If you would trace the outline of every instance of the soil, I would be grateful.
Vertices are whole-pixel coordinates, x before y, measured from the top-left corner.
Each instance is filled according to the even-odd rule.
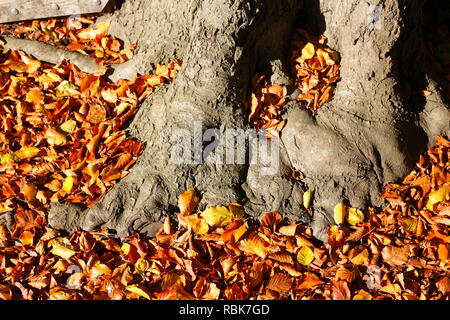
[[[332,222],[332,207],[344,198],[354,207],[379,206],[383,204],[378,196],[384,184],[396,181],[411,170],[418,158],[438,135],[450,136],[450,119],[449,104],[442,92],[438,77],[432,73],[431,60],[425,49],[421,26],[424,0],[407,0],[365,1],[305,0],[303,10],[300,0],[235,0],[231,1],[211,0],[127,0],[112,17],[111,33],[128,44],[140,42],[136,57],[126,64],[115,67],[111,79],[130,78],[135,74],[151,73],[158,63],[167,63],[176,58],[184,58],[183,69],[172,85],[159,89],[141,105],[139,112],[129,126],[129,134],[147,143],[146,150],[128,176],[106,195],[100,203],[89,209],[74,205],[62,204],[53,205],[49,214],[49,223],[52,227],[69,231],[83,229],[88,231],[104,226],[115,230],[120,237],[139,231],[153,235],[166,215],[177,213],[177,195],[194,186],[202,196],[202,207],[237,202],[245,205],[247,214],[257,217],[267,211],[280,211],[288,219],[310,223],[319,239],[326,241],[326,229]],[[288,122],[280,137],[282,164],[277,174],[270,176],[261,175],[260,165],[223,165],[205,164],[177,165],[170,161],[172,147],[171,134],[176,129],[194,130],[193,123],[200,120],[204,128],[233,129],[248,129],[242,109],[242,103],[248,94],[251,78],[256,73],[268,74],[272,83],[287,85],[290,97],[284,117]],[[293,30],[301,25],[306,25],[316,34],[324,34],[329,40],[329,46],[341,54],[341,80],[338,84],[334,100],[323,107],[315,118],[298,101],[288,64],[289,44]],[[24,49],[39,58],[56,63],[66,56],[86,71],[95,72],[97,68],[89,58],[23,40],[7,40],[9,46]],[[312,218],[302,205],[302,196],[307,187],[314,190]],[[297,181],[288,177],[293,168],[305,174],[305,181]],[[432,95],[426,98],[419,95],[420,90],[433,91]],[[378,5],[380,16],[374,15],[371,5]],[[405,83],[413,95],[404,94]]]

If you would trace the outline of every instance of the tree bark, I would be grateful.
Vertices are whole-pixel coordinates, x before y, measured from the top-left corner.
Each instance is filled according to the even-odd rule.
[[[222,205],[234,202],[244,203],[247,213],[256,216],[268,211],[279,211],[289,218],[311,223],[318,238],[325,240],[333,206],[342,199],[348,199],[353,206],[382,205],[378,195],[383,185],[398,179],[411,170],[420,153],[439,135],[449,135],[450,116],[447,103],[440,93],[441,89],[433,77],[420,28],[422,0],[386,0],[380,4],[376,1],[340,0],[307,0],[300,15],[301,3],[295,0],[183,0],[128,0],[113,17],[112,33],[128,42],[139,42],[139,54],[125,67],[140,73],[152,72],[155,63],[164,63],[176,58],[184,58],[183,68],[173,85],[159,90],[145,101],[129,128],[130,135],[147,142],[146,150],[129,175],[107,194],[99,204],[88,209],[73,205],[61,204],[52,206],[49,216],[50,226],[71,231],[77,229],[91,230],[101,226],[113,228],[121,237],[135,231],[153,233],[163,216],[176,213],[177,195],[191,187],[196,187],[203,196],[202,205]],[[185,129],[193,133],[193,123],[200,120],[205,128],[248,128],[241,104],[249,93],[251,78],[257,72],[270,75],[271,82],[288,85],[289,95],[285,117],[287,124],[280,137],[282,164],[277,174],[269,177],[260,174],[260,165],[250,164],[221,166],[210,164],[176,165],[169,159],[174,143],[170,138],[175,129]],[[341,81],[337,87],[335,99],[322,108],[315,118],[298,103],[288,64],[289,44],[294,28],[304,22],[317,33],[323,33],[329,38],[329,46],[341,53]],[[436,93],[425,100],[415,96],[411,100],[401,94],[400,85],[406,81],[411,82],[413,92],[426,89]],[[304,210],[301,197],[306,186],[315,190],[313,218]],[[381,9],[380,22],[375,27],[367,20],[371,16],[370,3]],[[307,178],[301,183],[291,179],[286,175],[291,168],[301,170]]]

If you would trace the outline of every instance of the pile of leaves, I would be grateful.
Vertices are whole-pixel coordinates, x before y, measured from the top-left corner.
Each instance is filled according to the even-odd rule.
[[[248,100],[245,104],[245,107],[248,112],[248,122],[257,130],[263,130],[265,135],[269,138],[278,137],[278,132],[282,130],[285,125],[285,121],[281,119],[282,109],[286,102],[285,97],[287,93],[286,87],[274,84],[275,85],[269,85],[265,75],[255,75],[252,80],[252,92]]]
[[[322,35],[316,38],[311,37],[308,32],[303,29],[299,29],[294,32],[291,54],[292,73],[294,77],[296,87],[301,91],[298,100],[308,102],[307,108],[311,110],[313,114],[316,114],[320,107],[332,100],[335,88],[335,84],[340,80],[339,73],[340,68],[339,64],[340,60],[339,54],[326,46],[326,37]],[[266,79],[265,75],[256,74],[252,79],[251,92],[247,100],[244,105],[248,118],[247,120],[254,129],[263,131],[268,138],[278,137],[280,131],[284,128],[286,121],[282,119],[283,107],[286,103],[287,87],[274,84],[269,84]]]
[[[351,299],[355,300],[386,299],[448,299],[450,294],[449,262],[450,236],[450,141],[439,136],[436,146],[422,156],[414,171],[399,185],[387,185],[381,196],[390,202],[387,208],[379,212],[371,208],[367,213],[339,202],[334,211],[336,224],[329,229],[329,244],[324,244],[313,238],[311,227],[285,222],[279,212],[266,213],[259,223],[246,220],[243,207],[234,203],[224,207],[209,207],[202,211],[198,210],[199,198],[193,188],[179,196],[178,229],[167,218],[162,228],[153,239],[134,235],[123,241],[111,238],[107,230],[95,232],[76,232],[69,236],[63,236],[57,231],[44,226],[44,221],[30,210],[19,210],[11,234],[5,227],[0,227],[0,298],[7,299],[284,299]]]
[[[140,102],[158,86],[172,81],[181,63],[176,61],[166,66],[158,66],[155,75],[140,76],[131,81],[123,80],[113,83],[98,75],[83,73],[75,66],[66,61],[56,66],[43,63],[32,58],[20,51],[2,50],[0,56],[0,213],[16,210],[21,207],[29,208],[43,214],[51,202],[65,201],[93,205],[119,180],[126,176],[130,167],[134,164],[144,148],[144,143],[127,137],[123,126],[136,114]]]
[[[305,29],[299,29],[294,32],[293,40],[291,43],[293,47],[291,57],[292,69],[292,73],[295,79],[295,85],[301,92],[297,100],[308,102],[308,107],[315,115],[318,109],[333,98],[336,83],[340,80],[339,73],[340,68],[339,64],[340,60],[339,54],[331,49],[326,44],[327,40],[324,34],[314,39]]]
[[[95,58],[98,64],[103,66],[122,63],[129,60],[133,57],[136,47],[136,43],[125,49],[121,42],[108,34],[110,25],[110,21],[104,21],[92,26],[97,16],[92,15],[90,16],[82,16],[63,18],[56,18],[45,20],[35,20],[17,23],[7,24],[0,24],[0,35],[40,41],[56,46],[63,47],[71,51],[76,51],[82,54]]]

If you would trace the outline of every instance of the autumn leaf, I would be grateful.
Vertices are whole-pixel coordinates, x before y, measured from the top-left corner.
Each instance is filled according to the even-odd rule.
[[[194,215],[186,216],[179,216],[180,221],[193,230],[195,233],[200,234],[204,234],[208,233],[209,229],[209,226],[205,219],[201,218],[196,214],[192,214]]]
[[[282,221],[282,217],[280,213],[278,212],[271,212],[264,214],[264,215],[261,219],[261,225],[263,228],[267,228],[270,232],[273,232],[274,228]]]
[[[343,202],[339,202],[334,208],[334,219],[335,223],[339,225],[344,223],[344,222],[346,219],[348,211],[348,209],[344,203]]]
[[[306,209],[309,209],[310,207],[311,202],[313,194],[313,191],[310,189],[308,189],[303,195],[303,204]]]
[[[71,295],[63,291],[58,291],[53,293],[52,293],[49,298],[49,300],[69,300]]]
[[[10,286],[2,285],[0,283],[0,299],[3,300],[11,300],[12,294],[11,296],[11,291],[9,287]]]
[[[149,294],[146,290],[141,287],[143,286],[135,285],[130,285],[125,288],[126,290],[131,292],[141,297],[143,297],[149,300],[151,299]]]
[[[206,221],[209,226],[214,227],[219,227],[227,225],[232,221],[235,217],[231,211],[228,208],[220,206],[216,206],[218,207],[210,207],[205,210],[201,213],[201,217]]]
[[[50,145],[54,145],[57,146],[63,145],[67,143],[67,139],[66,139],[65,135],[64,135],[56,130],[51,128],[47,130],[45,134],[45,138]]]
[[[50,241],[50,243],[49,243],[52,248],[51,253],[52,251],[52,254],[56,255],[64,259],[69,259],[74,255],[76,254],[76,251],[74,251],[72,246],[70,242],[67,238],[58,238]]]
[[[369,256],[369,252],[366,247],[361,245],[354,248],[349,251],[349,258],[352,263],[356,265],[361,265],[365,263],[368,260]]]
[[[314,260],[314,253],[310,248],[306,246],[302,246],[299,250],[297,254],[297,260],[301,265],[306,266],[310,265]]]
[[[350,300],[351,298],[351,294],[350,290],[346,281],[334,281],[332,285],[332,299],[335,300]]]
[[[348,209],[348,213],[347,220],[350,225],[357,225],[363,222],[364,222],[364,214],[361,210],[353,208]]]
[[[315,49],[313,44],[311,43],[307,43],[303,49],[302,48],[302,53],[300,59],[304,60],[313,58],[315,54]]]
[[[267,285],[267,288],[278,292],[281,293],[287,292],[292,287],[293,281],[292,277],[286,275],[281,273],[277,273],[271,277]]]
[[[391,246],[387,246],[383,248],[382,253],[383,260],[392,266],[397,266],[406,265],[409,259],[410,254],[410,250],[408,246],[406,245],[402,247]]]
[[[240,244],[242,248],[242,250],[255,254],[262,258],[266,258],[268,251],[268,246],[267,246],[265,241],[259,236],[257,232],[252,232],[247,238],[240,241]]]
[[[362,289],[361,289],[353,296],[353,300],[372,300],[372,296],[366,291]]]
[[[71,134],[75,129],[77,125],[75,120],[71,119],[70,119],[65,122],[59,127],[60,131],[61,131],[66,134]]]
[[[431,192],[428,196],[428,200],[426,204],[427,209],[430,211],[434,211],[434,205],[435,205],[441,202],[450,200],[450,184],[447,184],[435,191]]]
[[[229,241],[238,242],[246,232],[248,228],[246,222],[242,220],[234,220],[224,231],[221,236],[221,239],[226,242]]]
[[[79,95],[80,93],[77,86],[73,84],[66,80],[64,81],[62,81],[59,86],[55,89],[56,96],[59,97],[70,96]]]
[[[1,164],[10,163],[12,163],[20,161],[20,158],[14,153],[6,153],[1,155],[1,161],[0,159]]]
[[[33,243],[34,238],[34,234],[30,231],[24,231],[20,236],[20,238],[19,238],[23,246],[25,246],[32,245]]]
[[[32,158],[39,154],[41,150],[39,148],[35,147],[22,147],[21,149],[15,152],[15,153],[19,158],[23,160],[24,159]]]
[[[317,275],[316,275],[312,273],[308,272],[304,274],[304,276],[297,287],[298,290],[304,290],[313,288],[318,286],[324,284],[324,281],[320,279]]]
[[[436,286],[441,293],[444,294],[444,295],[449,293],[450,291],[450,279],[447,275],[447,277],[445,277],[436,282]]]
[[[185,192],[180,195],[178,199],[178,205],[180,210],[180,214],[183,216],[191,214],[196,208],[199,202],[199,198],[196,195],[195,189],[191,188]]]
[[[65,178],[62,188],[66,193],[70,193],[72,190],[75,182],[75,178],[71,176],[69,176]]]

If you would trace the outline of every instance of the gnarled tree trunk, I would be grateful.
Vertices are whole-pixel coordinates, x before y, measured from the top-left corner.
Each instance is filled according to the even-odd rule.
[[[382,205],[378,196],[383,184],[397,180],[411,169],[418,156],[437,135],[449,135],[450,113],[433,75],[428,73],[431,69],[420,28],[423,0],[360,1],[356,0],[306,0],[300,15],[301,1],[291,0],[151,0],[128,0],[113,17],[113,34],[129,42],[139,42],[139,52],[133,60],[115,71],[119,74],[130,75],[130,69],[142,73],[152,72],[155,63],[163,63],[175,58],[184,58],[183,68],[173,85],[160,89],[144,102],[129,128],[130,135],[147,142],[146,150],[128,176],[109,192],[99,204],[89,209],[67,204],[53,205],[49,215],[50,226],[68,230],[81,229],[90,230],[103,225],[114,229],[122,236],[136,231],[152,233],[163,216],[176,212],[177,196],[188,188],[196,187],[203,196],[202,205],[216,205],[237,202],[246,205],[246,212],[253,215],[276,210],[292,219],[311,222],[317,237],[326,241],[325,229],[331,221],[330,214],[334,205],[345,197],[353,206]],[[257,72],[270,75],[272,82],[288,86],[290,98],[286,110],[287,125],[280,137],[282,164],[277,174],[270,176],[261,175],[260,166],[250,163],[239,165],[194,164],[177,165],[170,158],[174,142],[170,136],[177,128],[194,132],[194,122],[200,121],[204,128],[247,128],[241,104],[249,93],[251,78]],[[341,81],[337,87],[335,98],[314,117],[296,101],[296,93],[287,63],[292,32],[298,23],[306,23],[317,33],[324,33],[329,39],[329,46],[341,53]],[[306,186],[315,190],[314,203],[315,213],[311,219],[302,206],[304,184],[290,179],[286,174],[291,167],[304,172]],[[403,81],[409,81],[415,91],[427,89],[435,93],[428,98],[408,99],[402,95],[400,88]],[[371,8],[380,8],[379,20]]]

